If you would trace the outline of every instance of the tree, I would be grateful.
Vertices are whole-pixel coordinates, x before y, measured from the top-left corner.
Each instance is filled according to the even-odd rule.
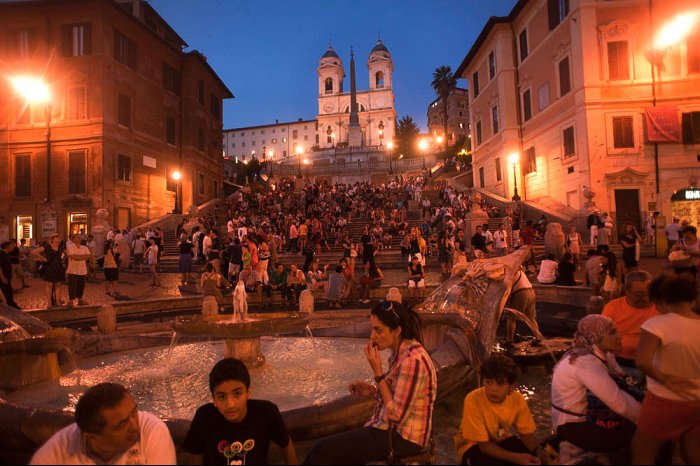
[[[397,144],[396,153],[409,155],[415,153],[416,149],[416,143],[417,136],[421,133],[417,125],[411,116],[404,116],[397,124],[396,134]]]
[[[438,98],[442,100],[443,108],[443,119],[445,148],[447,148],[448,134],[448,97],[457,84],[457,79],[451,72],[451,67],[443,65],[435,69],[433,73],[433,80],[431,84]]]

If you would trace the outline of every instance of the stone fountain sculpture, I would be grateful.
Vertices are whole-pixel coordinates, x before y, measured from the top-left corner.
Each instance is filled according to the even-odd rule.
[[[199,212],[198,206],[192,205],[188,209],[188,221],[183,227],[187,234],[191,235],[194,228],[198,226],[200,227],[200,231],[204,229],[204,225],[200,223],[197,216]]]
[[[93,237],[96,244],[96,251],[103,251],[107,235],[112,228],[112,227],[107,220],[109,213],[107,209],[103,208],[99,208],[96,212],[96,219],[91,231]]]
[[[545,254],[551,254],[557,261],[561,259],[566,251],[566,237],[561,224],[553,222],[547,225],[544,238],[545,248]]]
[[[3,305],[0,314],[0,369],[0,390],[10,391],[41,382],[58,379],[61,375],[58,357],[59,352],[73,345],[77,338],[77,333],[71,330],[65,329],[42,328],[41,324],[36,325],[37,333],[33,335],[16,322],[4,316],[9,309]]]

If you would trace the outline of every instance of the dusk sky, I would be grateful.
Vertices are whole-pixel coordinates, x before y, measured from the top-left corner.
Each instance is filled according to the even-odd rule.
[[[326,0],[150,0],[151,4],[193,49],[200,50],[236,97],[224,103],[224,128],[270,124],[278,120],[314,119],[317,114],[317,66],[330,41],[343,62],[346,74],[344,88],[349,91],[350,46],[354,46],[359,90],[368,88],[367,58],[379,35],[391,53],[394,61],[394,88],[397,117],[412,116],[423,130],[427,130],[427,105],[436,98],[430,85],[434,69],[442,64],[457,68],[490,16],[505,16],[512,8],[516,0],[358,0],[354,1]]]

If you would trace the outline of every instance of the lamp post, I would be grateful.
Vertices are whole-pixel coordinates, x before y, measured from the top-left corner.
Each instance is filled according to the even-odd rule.
[[[383,122],[380,121],[379,125],[378,126],[378,132],[380,140],[380,147],[384,146],[383,145],[383,137],[384,127]]]
[[[301,161],[301,157],[303,153],[303,148],[299,145],[297,145],[295,151],[297,155],[298,159],[298,177],[302,179]]]
[[[183,212],[182,211],[179,204],[179,188],[181,176],[181,174],[179,171],[175,171],[171,174],[173,179],[176,183],[175,198],[175,204],[174,208],[172,212],[174,214],[180,214]]]
[[[392,165],[393,153],[394,144],[392,140],[387,143],[387,150],[388,148],[390,152],[389,159],[389,174],[393,174],[393,169]]]
[[[520,157],[518,153],[513,153],[509,156],[508,161],[513,165],[514,183],[514,192],[512,197],[512,201],[517,202],[521,200],[521,198],[518,193],[517,180],[516,165],[519,161]]]
[[[268,167],[268,176],[271,178],[273,174],[272,167],[273,169],[274,161],[274,152],[273,150],[269,150],[267,154],[268,158],[268,163],[267,161]]]
[[[42,79],[25,76],[19,76],[11,80],[16,93],[24,99],[28,105],[37,104],[44,104],[45,108],[46,126],[46,131],[45,135],[46,139],[47,167],[46,200],[46,204],[50,203],[51,199],[51,124],[52,112],[51,93],[49,87]]]
[[[443,136],[438,136],[436,137],[436,141],[438,145],[439,146],[441,146],[442,145],[444,140]],[[446,152],[446,150],[443,146],[443,152]]]
[[[426,171],[425,154],[425,153],[428,147],[428,143],[425,139],[421,139],[419,143],[419,148],[422,154],[423,162],[422,169]]]

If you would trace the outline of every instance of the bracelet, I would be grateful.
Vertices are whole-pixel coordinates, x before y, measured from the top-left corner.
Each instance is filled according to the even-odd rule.
[[[378,385],[379,384],[384,380],[386,379],[387,375],[388,374],[383,374],[383,375],[375,377],[374,379],[376,384]]]

